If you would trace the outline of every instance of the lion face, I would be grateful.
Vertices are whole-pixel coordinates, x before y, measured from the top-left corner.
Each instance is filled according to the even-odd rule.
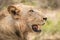
[[[29,10],[26,17],[27,17],[27,22],[29,27],[31,27],[31,29],[35,32],[41,32],[41,26],[45,24],[45,21],[48,19],[42,15],[44,14],[42,14],[38,11],[40,10],[34,9],[33,8]]]
[[[45,21],[48,19],[45,17],[44,16],[41,12],[40,14],[40,11],[36,9],[31,6],[23,5],[11,5],[13,6],[9,6],[8,9],[8,10],[12,17],[15,21],[18,21],[18,23],[20,26],[20,28],[22,24],[26,26],[25,28],[23,25],[22,29],[23,27],[22,31],[23,29],[28,31],[31,32],[38,32],[36,33],[41,32],[41,26],[45,24]]]

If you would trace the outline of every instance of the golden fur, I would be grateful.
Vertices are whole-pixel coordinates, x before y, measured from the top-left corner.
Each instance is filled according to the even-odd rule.
[[[37,32],[33,31],[32,26],[33,24],[37,24],[38,25],[38,29],[36,30],[41,30],[41,25],[45,23],[45,20],[43,20],[44,16],[40,13],[40,11],[31,6],[20,4],[16,4],[14,5],[8,6],[8,8],[3,10],[3,11],[0,12],[0,40],[29,40],[29,38],[30,34],[32,38],[33,34],[35,35],[40,33],[41,32]],[[31,38],[31,40],[32,40],[32,39]]]

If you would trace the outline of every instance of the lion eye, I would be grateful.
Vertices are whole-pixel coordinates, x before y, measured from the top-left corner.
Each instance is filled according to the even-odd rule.
[[[31,9],[30,11],[29,9],[29,12],[33,12],[35,11]]]

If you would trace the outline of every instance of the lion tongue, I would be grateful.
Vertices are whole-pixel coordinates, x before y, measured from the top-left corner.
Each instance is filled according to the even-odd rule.
[[[32,29],[35,31],[38,30],[38,25],[32,25]]]

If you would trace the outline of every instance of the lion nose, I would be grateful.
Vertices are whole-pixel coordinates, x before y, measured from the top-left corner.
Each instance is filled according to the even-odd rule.
[[[46,16],[45,18],[42,19],[46,21],[47,19],[47,18]]]

